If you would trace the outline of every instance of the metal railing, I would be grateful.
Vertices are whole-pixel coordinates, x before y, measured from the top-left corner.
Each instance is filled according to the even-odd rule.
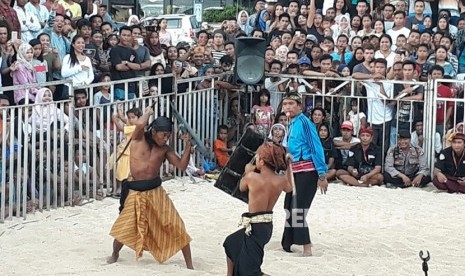
[[[124,139],[123,133],[118,132],[112,121],[112,115],[120,109],[125,114],[131,107],[140,107],[143,112],[146,106],[154,106],[154,116],[164,115],[171,116],[172,112],[171,102],[196,133],[201,141],[212,145],[216,137],[218,125],[227,122],[230,97],[217,90],[215,80],[228,74],[208,76],[214,80],[203,89],[196,90],[197,85],[207,77],[177,79],[171,74],[104,83],[99,83],[81,87],[74,87],[68,83],[70,99],[50,104],[38,104],[0,108],[1,120],[3,126],[1,147],[0,222],[13,216],[25,218],[28,211],[47,210],[77,203],[80,199],[87,200],[101,196],[115,188],[115,174],[118,146]],[[346,120],[351,101],[355,101],[359,108],[373,108],[366,104],[373,100],[379,100],[385,105],[396,104],[423,105],[424,133],[435,133],[435,107],[438,101],[446,99],[436,97],[436,82],[431,90],[427,83],[382,80],[381,83],[419,85],[425,87],[423,101],[407,100],[403,98],[363,96],[362,82],[373,82],[369,80],[360,81],[350,78],[319,78],[304,76],[267,74],[267,77],[278,77],[286,84],[285,78],[297,80],[298,84],[304,88],[305,103],[311,108],[319,105],[329,112],[329,126],[337,132],[341,123]],[[129,82],[136,83],[138,97],[130,100],[126,94],[124,101],[117,101],[112,97],[105,103],[95,103],[93,95],[103,86],[109,87],[110,95],[113,95],[115,85],[124,84],[126,88]],[[68,116],[68,130],[58,122],[66,121],[63,115],[53,117],[51,124],[46,126],[38,124],[34,110],[40,110],[53,105]],[[434,167],[434,142],[432,136],[425,136],[424,145],[430,161],[430,168]],[[240,104],[251,103],[252,94],[242,88],[236,91]],[[183,152],[183,146],[174,132],[169,143],[177,153]],[[11,124],[15,120],[22,122],[28,122],[39,127],[21,127],[21,132],[18,124]],[[162,167],[162,175],[174,174],[167,162]],[[85,95],[88,104],[82,105],[75,100],[79,94]],[[386,145],[383,138],[381,145],[384,154],[390,145]],[[158,88],[158,94],[152,94],[148,91],[154,86]],[[204,157],[197,153],[196,158],[198,164],[202,162]],[[242,106],[242,110],[248,113],[251,106]],[[409,130],[412,130],[413,118],[409,118]],[[284,91],[277,91],[277,102]],[[0,88],[1,92],[18,88]],[[399,116],[395,115],[392,120],[398,122]],[[177,91],[181,85],[186,92]],[[175,121],[175,130],[179,128],[179,123]],[[452,99],[456,102],[465,100]]]

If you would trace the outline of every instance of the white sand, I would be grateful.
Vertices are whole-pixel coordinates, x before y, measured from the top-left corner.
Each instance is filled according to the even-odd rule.
[[[464,240],[465,228],[465,196],[427,191],[418,189],[394,190],[383,188],[356,188],[333,184],[326,195],[317,194],[311,210],[310,222],[314,256],[307,258],[300,257],[301,247],[294,247],[296,253],[286,253],[279,248],[284,221],[283,196],[275,208],[275,226],[273,236],[265,251],[263,271],[273,275],[423,275],[421,263],[418,254],[420,250],[429,250],[431,254],[429,265],[431,275],[463,275],[465,268],[465,244]],[[110,198],[79,207],[70,207],[31,215],[25,220],[15,218],[0,226],[0,270],[2,275],[226,275],[225,256],[222,244],[226,236],[236,230],[240,214],[245,211],[247,206],[238,200],[213,187],[211,183],[190,184],[187,179],[169,181],[164,184],[186,224],[187,229],[193,240],[191,245],[196,272],[185,269],[182,253],[178,254],[164,264],[158,264],[148,252],[137,262],[133,251],[124,247],[118,264],[106,265],[106,259],[111,253],[112,239],[108,233],[118,213],[118,201]]]

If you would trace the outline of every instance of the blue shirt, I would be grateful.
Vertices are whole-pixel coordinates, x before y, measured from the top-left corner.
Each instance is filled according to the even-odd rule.
[[[314,123],[302,113],[301,113],[292,119],[289,125],[288,148],[289,153],[293,156],[293,162],[304,161],[313,161],[315,168],[319,175],[325,174],[327,171],[327,165],[325,162],[324,151]]]

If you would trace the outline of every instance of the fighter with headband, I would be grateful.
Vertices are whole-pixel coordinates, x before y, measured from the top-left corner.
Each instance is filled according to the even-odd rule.
[[[187,233],[183,222],[176,210],[171,200],[161,185],[160,168],[165,159],[181,170],[185,170],[189,162],[191,146],[190,137],[187,133],[182,138],[185,142],[184,154],[179,158],[172,148],[166,144],[172,133],[172,121],[166,117],[159,117],[151,123],[149,127],[145,130],[154,110],[149,106],[136,123],[136,127],[131,140],[130,169],[130,178],[123,182],[120,203],[120,214],[113,226],[110,233],[115,239],[113,245],[113,254],[108,260],[108,264],[118,261],[120,249],[125,245],[135,250],[137,259],[141,257],[144,250],[148,250],[158,262],[163,263],[182,249],[187,268],[193,269],[190,247],[191,238]]]
[[[286,151],[281,145],[271,142],[266,142],[258,148],[255,160],[255,165],[248,163],[245,169],[245,174],[240,183],[240,190],[244,192],[248,190],[248,196],[249,200],[248,204],[249,210],[242,215],[241,225],[243,228],[228,236],[223,245],[225,249],[227,257],[227,276],[238,275],[263,275],[260,268],[263,261],[264,253],[264,246],[268,243],[271,238],[273,228],[272,225],[272,210],[282,191],[288,192],[292,192],[292,174],[287,159],[291,160],[290,156],[286,156]],[[277,173],[282,170],[286,170],[286,175],[282,176]]]

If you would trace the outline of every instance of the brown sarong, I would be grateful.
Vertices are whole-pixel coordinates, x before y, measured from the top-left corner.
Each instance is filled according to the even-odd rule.
[[[120,242],[136,251],[136,260],[142,256],[144,250],[149,251],[158,262],[162,263],[174,256],[177,252],[190,243],[191,239],[187,233],[183,222],[169,197],[163,188],[160,186],[154,189],[146,191],[138,191],[130,190],[128,195],[124,202],[124,208],[111,229],[110,235]]]

